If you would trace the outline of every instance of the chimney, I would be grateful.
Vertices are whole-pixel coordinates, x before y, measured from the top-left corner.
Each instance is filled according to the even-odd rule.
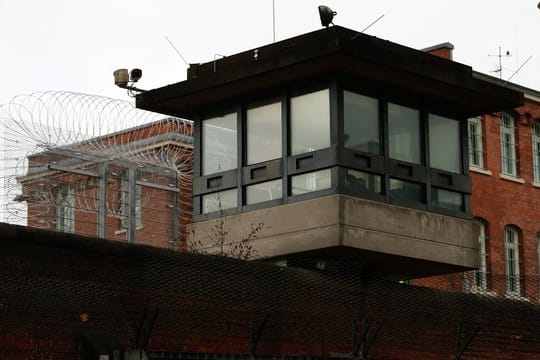
[[[453,60],[452,52],[454,48],[454,45],[448,42],[447,42],[439,44],[420,50],[430,54],[447,59],[452,60]]]

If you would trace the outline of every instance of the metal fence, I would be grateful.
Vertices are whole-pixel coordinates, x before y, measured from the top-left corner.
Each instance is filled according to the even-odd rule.
[[[294,267],[167,250],[25,228],[3,224],[0,230],[5,235],[0,240],[0,359],[114,359],[140,348],[152,359],[202,358],[206,359],[287,358],[428,359],[535,359],[540,356],[540,306],[533,301],[519,301],[476,293],[454,292],[372,278],[356,262],[328,261],[324,267],[314,265],[313,259],[295,259]],[[440,286],[446,285],[447,278],[439,277]]]

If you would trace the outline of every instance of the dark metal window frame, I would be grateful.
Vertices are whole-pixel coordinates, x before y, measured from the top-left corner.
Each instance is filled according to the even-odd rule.
[[[255,210],[335,194],[342,194],[419,209],[451,216],[470,219],[470,200],[471,184],[468,171],[467,119],[459,118],[452,114],[452,109],[431,109],[411,100],[410,96],[399,97],[394,94],[387,96],[385,90],[368,85],[364,88],[338,76],[330,76],[316,82],[306,82],[242,99],[234,103],[222,104],[216,108],[224,111],[201,112],[195,120],[195,134],[194,145],[195,151],[193,191],[194,199],[194,222],[218,217],[220,212],[202,214],[202,195],[237,188],[238,208],[225,210],[222,214],[231,214]],[[306,153],[290,156],[290,98],[329,88],[330,116],[330,147]],[[238,168],[201,177],[202,120],[229,112],[237,111],[237,122]],[[366,153],[344,147],[344,109],[343,94],[344,90],[376,98],[379,103],[379,130],[381,145],[381,154]],[[247,146],[246,115],[247,109],[276,102],[281,102],[282,158],[247,165]],[[420,114],[422,164],[416,164],[389,158],[388,129],[388,102],[417,109]],[[452,118],[460,122],[462,173],[459,174],[429,167],[429,113]],[[331,168],[331,188],[294,196],[290,195],[291,180],[292,176]],[[282,180],[282,198],[249,205],[245,204],[246,186],[278,179]],[[412,182],[423,186],[424,198],[422,202],[398,203],[390,199],[389,187],[391,178]],[[347,169],[359,171],[381,177],[381,193],[346,189],[344,175]],[[462,193],[464,201],[463,211],[453,211],[431,207],[431,186],[451,191]]]

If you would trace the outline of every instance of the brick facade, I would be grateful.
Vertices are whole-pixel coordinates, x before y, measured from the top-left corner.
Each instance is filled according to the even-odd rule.
[[[472,185],[472,212],[474,217],[482,219],[486,222],[487,254],[488,273],[497,274],[506,274],[506,265],[504,231],[505,227],[511,225],[519,228],[519,258],[520,274],[525,277],[538,278],[538,235],[540,231],[540,187],[534,182],[533,173],[533,160],[532,129],[535,119],[540,118],[540,103],[526,98],[525,106],[515,109],[515,125],[517,174],[515,178],[502,175],[501,143],[500,130],[501,114],[490,114],[482,117],[485,150],[484,155],[485,172],[471,171]],[[526,282],[530,287],[524,289],[524,296],[538,299],[538,286],[533,282]],[[505,289],[492,289],[499,292]]]

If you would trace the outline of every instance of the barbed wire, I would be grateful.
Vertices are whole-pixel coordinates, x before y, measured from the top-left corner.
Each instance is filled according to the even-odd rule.
[[[100,195],[97,177],[101,164],[107,164],[107,188],[109,192],[105,201],[107,217],[121,221],[125,211],[121,202],[121,184],[129,167],[136,168],[138,182],[146,183],[138,201],[139,211],[147,214],[144,219],[148,228],[161,229],[175,222],[158,211],[172,213],[173,206],[179,213],[179,223],[187,223],[191,216],[191,199],[193,126],[191,121],[136,109],[131,102],[99,96],[65,91],[48,91],[16,96],[6,104],[0,106],[0,118],[1,124],[0,141],[3,146],[3,169],[0,175],[3,198],[1,202],[0,218],[6,222],[50,229],[58,229],[59,190],[61,186],[67,186],[74,195],[72,214],[64,216],[67,221],[76,214],[86,212],[86,216],[77,216],[77,229],[72,230],[82,234],[95,235],[95,230],[83,224],[94,224],[96,229]],[[169,242],[177,238],[169,228],[167,234]],[[181,194],[172,195],[166,188],[177,189]],[[148,185],[160,186],[164,189],[161,193]],[[122,227],[117,227],[114,236],[122,233]],[[156,210],[156,202],[160,204],[160,211]],[[150,237],[157,236],[154,230]]]

